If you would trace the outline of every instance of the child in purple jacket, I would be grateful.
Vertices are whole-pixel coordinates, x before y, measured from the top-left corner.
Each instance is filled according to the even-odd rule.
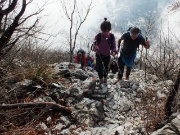
[[[104,18],[104,20],[101,24],[100,27],[102,32],[96,35],[95,38],[95,45],[93,49],[96,53],[96,70],[98,73],[100,85],[104,83],[107,83],[108,70],[108,66],[110,61],[110,55],[112,54],[114,57],[116,54],[116,44],[114,35],[111,33],[110,32],[111,28],[111,24],[110,21],[107,21],[107,18]]]

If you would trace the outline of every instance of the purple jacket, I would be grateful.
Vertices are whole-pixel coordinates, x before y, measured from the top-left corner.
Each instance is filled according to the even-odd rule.
[[[110,46],[106,40],[106,38],[109,38],[110,40],[110,32],[108,36],[109,37],[105,37],[102,33],[101,35],[101,39],[100,43],[96,46],[94,48],[94,52],[95,50],[96,54],[99,54],[103,56],[109,56],[110,54],[110,50],[112,54],[113,51],[114,52],[116,52],[116,44],[115,39],[114,37],[113,44],[112,44],[110,49]],[[97,37],[98,33],[95,37],[95,41],[97,41]]]

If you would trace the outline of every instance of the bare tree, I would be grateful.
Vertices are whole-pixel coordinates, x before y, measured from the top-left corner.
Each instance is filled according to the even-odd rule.
[[[38,18],[30,25],[26,25],[25,23],[32,17],[38,14],[43,10],[39,9],[39,11],[33,13],[27,16],[24,16],[24,14],[28,5],[32,3],[33,0],[1,0],[0,3],[0,57],[5,56],[19,40],[24,39],[31,36],[31,37],[35,36],[35,33],[40,30],[34,29],[37,24],[38,24],[39,20]]]
[[[167,39],[164,39],[164,41],[161,41],[161,45],[158,44],[155,50],[151,51],[151,55],[148,56],[147,64],[148,68],[148,72],[149,72],[156,75],[157,76],[162,80],[174,80],[178,71],[178,68],[180,64],[179,62],[180,56],[179,56],[177,51],[176,50],[173,46],[172,43],[168,44],[167,43]],[[162,47],[163,49],[163,51],[159,51]]]
[[[83,5],[81,5],[81,8],[78,4],[77,0],[73,0],[67,3],[66,4],[67,0],[61,0],[61,4],[63,11],[63,12],[65,16],[68,20],[70,22],[69,35],[69,40],[68,38],[69,46],[70,58],[70,62],[72,62],[73,58],[73,53],[76,46],[77,36],[78,38],[79,31],[83,23],[86,21],[87,17],[92,9],[93,7],[93,0],[91,0],[87,7],[83,7]],[[72,1],[72,5],[71,3]]]
[[[141,30],[145,33],[141,33],[144,34],[145,38],[149,38],[147,37],[154,34],[151,33],[154,33],[155,28],[156,30],[157,16],[153,14],[148,14],[150,15],[147,15],[143,18],[144,22],[142,25],[142,26]],[[143,54],[143,45],[142,48],[140,50],[140,69],[142,69],[142,62],[143,58],[142,60]],[[148,53],[146,48],[146,53],[144,57],[146,61],[147,57],[147,53]],[[146,69],[146,66],[145,67]]]

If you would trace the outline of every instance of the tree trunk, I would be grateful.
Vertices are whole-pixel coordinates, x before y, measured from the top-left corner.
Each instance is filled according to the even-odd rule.
[[[74,62],[73,61],[73,51],[70,51],[70,63]]]

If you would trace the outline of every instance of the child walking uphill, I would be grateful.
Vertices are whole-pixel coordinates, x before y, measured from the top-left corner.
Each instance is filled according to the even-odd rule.
[[[100,28],[102,32],[98,34],[95,36],[95,40],[94,44],[95,44],[93,49],[96,53],[96,70],[98,73],[100,85],[101,88],[103,83],[107,84],[108,68],[110,60],[110,55],[111,53],[114,57],[116,54],[116,46],[114,34],[110,33],[111,28],[111,24],[110,21],[107,21],[107,18],[104,18],[104,21],[101,23]]]

